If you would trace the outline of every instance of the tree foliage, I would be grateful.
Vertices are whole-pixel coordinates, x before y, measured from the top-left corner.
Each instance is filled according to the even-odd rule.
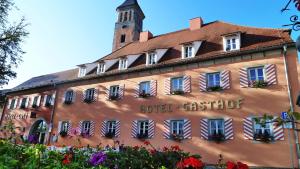
[[[16,77],[16,73],[14,69],[15,69],[22,60],[22,56],[24,52],[21,47],[21,43],[22,44],[24,39],[28,34],[28,33],[25,28],[26,28],[27,24],[24,18],[21,18],[19,22],[11,23],[10,23],[8,19],[9,17],[9,13],[15,6],[13,0],[0,0],[0,86],[7,84],[9,80]]]

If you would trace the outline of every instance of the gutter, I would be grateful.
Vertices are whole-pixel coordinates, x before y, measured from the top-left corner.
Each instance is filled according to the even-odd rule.
[[[172,66],[177,66],[195,63],[198,63],[204,61],[208,61],[216,59],[220,59],[229,57],[233,57],[238,56],[250,54],[257,52],[267,51],[269,50],[282,49],[283,46],[291,47],[295,47],[295,42],[288,42],[280,44],[277,45],[259,48],[245,51],[234,52],[230,53],[221,54],[212,56],[208,58],[203,58],[199,57],[185,60],[181,60],[177,62],[171,63],[162,63],[158,65],[150,66],[152,67],[134,68],[129,70],[125,70],[113,72],[108,72],[104,74],[93,76],[74,79],[68,80],[64,80],[57,82],[36,86],[25,88],[13,90],[10,91],[12,92],[8,92],[9,94],[28,90],[35,88],[49,87],[55,85],[53,84],[59,85],[71,83],[75,82],[79,82],[89,80],[93,80],[101,78],[113,76],[117,75],[121,75],[135,72],[139,71],[154,70],[152,69],[164,68]]]
[[[291,89],[290,80],[288,75],[288,71],[287,56],[286,57],[287,49],[287,45],[284,45],[283,48],[283,54],[285,70],[285,74],[287,81],[288,94],[290,106],[291,111],[294,112],[293,97],[292,99]],[[295,141],[296,147],[296,153],[298,161],[298,167],[300,167],[300,153],[299,138],[297,130],[297,127],[294,122],[295,120],[293,116],[292,118],[292,128],[294,132]],[[293,167],[294,169],[294,166]]]
[[[54,118],[55,108],[57,101],[57,86],[55,82],[53,85],[54,93],[55,91],[54,98],[54,102],[51,113],[50,121],[49,136],[47,141],[47,145],[50,145],[52,136],[53,124]]]

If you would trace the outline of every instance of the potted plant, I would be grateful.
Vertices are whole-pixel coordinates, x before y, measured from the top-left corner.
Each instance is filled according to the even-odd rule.
[[[113,132],[107,132],[106,134],[105,132],[105,137],[107,138],[111,138],[110,139],[115,137],[115,133]]]
[[[68,105],[72,104],[72,100],[66,100],[65,99],[64,104]]]
[[[212,92],[217,91],[221,91],[224,89],[220,86],[211,86],[213,87],[209,87],[208,86],[207,91]]]
[[[150,94],[145,92],[144,89],[143,91],[139,93],[139,97],[144,98],[150,97]]]
[[[181,141],[184,139],[182,135],[176,134],[172,133],[174,134],[171,134],[171,138],[172,140],[180,142]]]
[[[93,102],[93,100],[89,98],[86,98],[85,97],[84,102],[89,104]]]
[[[264,88],[268,86],[268,82],[267,82],[263,80],[258,80],[260,81],[250,81],[249,83],[249,87],[258,88]]]
[[[117,100],[119,97],[118,93],[117,95],[112,95],[108,98],[111,100]]]
[[[183,95],[184,93],[184,91],[180,90],[174,90],[173,92],[172,90],[172,95]]]
[[[141,140],[149,138],[148,137],[148,133],[138,133],[136,136],[137,138]]]
[[[224,134],[220,133],[216,134],[218,133],[213,133],[215,134],[211,134],[209,137],[209,140],[214,141],[218,143],[225,141],[225,138]]]
[[[254,136],[254,140],[268,143],[272,141],[273,141],[273,137],[267,132],[261,133],[263,132],[258,132],[260,133],[255,133]]]
[[[50,102],[46,102],[45,107],[51,107],[52,106]]]
[[[67,136],[69,134],[65,131],[62,131],[59,133],[62,138],[63,136],[63,138]]]

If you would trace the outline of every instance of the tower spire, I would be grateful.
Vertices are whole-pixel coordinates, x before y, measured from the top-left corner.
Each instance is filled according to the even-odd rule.
[[[121,5],[117,7],[117,11],[119,16],[117,21],[115,25],[115,30],[113,42],[113,51],[117,50],[118,49],[131,42],[139,40],[140,32],[144,31],[143,30],[143,21],[145,17],[145,16],[142,10],[139,5],[137,0],[125,0]]]

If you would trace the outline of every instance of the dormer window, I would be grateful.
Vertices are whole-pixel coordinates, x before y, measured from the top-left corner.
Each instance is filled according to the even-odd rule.
[[[228,51],[226,52],[230,51],[239,50],[240,48],[240,33],[233,33],[235,34],[231,34],[227,36],[223,36],[223,41],[224,51]]]
[[[119,62],[119,70],[123,70],[127,69],[127,63],[128,63],[126,58],[122,58],[124,59],[120,59]]]
[[[86,74],[86,67],[81,67],[80,66],[79,71],[78,77],[84,77]]]
[[[150,52],[149,54],[148,52],[147,59],[147,65],[152,65],[157,64],[157,56],[156,52]]]
[[[194,49],[192,44],[190,45],[185,45],[183,46],[182,57],[183,59],[190,58],[194,57]]]
[[[98,65],[97,74],[105,73],[105,63],[99,63]]]

